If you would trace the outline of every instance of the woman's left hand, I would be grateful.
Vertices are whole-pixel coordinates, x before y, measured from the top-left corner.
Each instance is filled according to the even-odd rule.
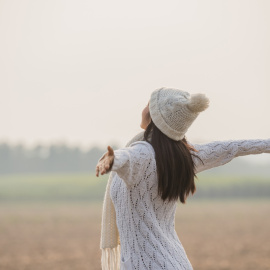
[[[111,168],[113,164],[114,158],[114,153],[113,149],[109,146],[107,147],[108,151],[108,152],[103,155],[99,160],[96,167],[96,176],[99,177],[99,171],[101,175],[102,175],[108,172]]]

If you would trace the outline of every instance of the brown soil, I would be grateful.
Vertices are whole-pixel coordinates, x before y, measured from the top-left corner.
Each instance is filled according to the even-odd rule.
[[[9,270],[100,270],[100,260],[101,252],[99,248],[101,216],[102,204],[67,202],[69,203],[1,203],[0,208],[0,269]],[[176,216],[176,231],[195,270],[255,270],[270,270],[270,246],[269,242],[270,236],[270,205],[268,201],[193,201],[183,205],[178,205]]]

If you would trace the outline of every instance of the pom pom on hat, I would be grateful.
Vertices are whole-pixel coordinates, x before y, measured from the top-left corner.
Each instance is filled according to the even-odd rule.
[[[199,93],[197,94],[192,94],[190,98],[190,100],[187,104],[187,106],[192,112],[197,113],[201,112],[205,110],[209,107],[209,99],[204,95],[206,94]]]

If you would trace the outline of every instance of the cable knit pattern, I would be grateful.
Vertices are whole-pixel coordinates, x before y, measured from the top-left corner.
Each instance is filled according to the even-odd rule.
[[[270,153],[270,139],[251,139],[247,140],[233,140],[219,141],[215,141],[205,144],[194,144],[187,142],[195,148],[195,149],[199,150],[199,153],[193,152],[198,155],[203,161],[204,165],[202,163],[198,158],[193,158],[196,168],[195,172],[198,173],[202,171],[206,170],[223,165],[229,162],[234,158],[239,156],[243,156],[253,154]]]
[[[175,230],[175,223],[176,201],[170,203],[162,201],[161,197],[157,195],[158,181],[156,171],[155,153],[151,144],[143,140],[131,143],[128,147],[120,149],[114,151],[115,157],[112,169],[112,180],[110,190],[110,194],[115,208],[117,225],[120,237],[121,251],[120,270],[128,269],[147,270],[189,270],[193,269],[191,264]],[[270,139],[262,140],[256,139],[246,140],[216,141],[205,144],[191,144],[200,152],[194,152],[203,160],[204,164],[197,158],[193,157],[196,167],[196,172],[198,173],[227,163],[236,157],[252,154],[270,153]]]

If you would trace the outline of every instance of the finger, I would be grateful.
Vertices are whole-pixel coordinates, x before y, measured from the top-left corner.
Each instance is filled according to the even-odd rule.
[[[105,164],[102,164],[101,171],[100,170],[101,174],[102,175],[106,173]]]
[[[104,173],[107,173],[110,167],[109,163],[107,163],[104,167]]]
[[[99,174],[99,168],[100,167],[96,166],[96,175],[98,178]]]
[[[114,153],[113,149],[109,146],[106,148],[108,149],[109,155],[113,155]]]

